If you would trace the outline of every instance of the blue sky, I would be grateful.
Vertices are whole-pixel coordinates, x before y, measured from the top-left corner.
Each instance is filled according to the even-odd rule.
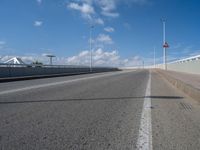
[[[200,1],[196,0],[0,0],[0,56],[6,58],[9,56],[18,56],[39,59],[42,61],[44,53],[51,53],[57,55],[57,61],[61,63],[88,64],[89,36],[90,23],[94,25],[92,36],[94,54],[94,58],[97,65],[105,65],[109,64],[120,65],[136,65],[140,63],[142,59],[149,63],[152,62],[153,54],[153,48],[156,47],[156,55],[158,64],[162,59],[162,26],[160,18],[165,17],[167,20],[166,28],[167,34],[167,40],[170,46],[168,50],[169,60],[176,59],[193,55],[200,54],[200,13],[199,9],[200,5]]]

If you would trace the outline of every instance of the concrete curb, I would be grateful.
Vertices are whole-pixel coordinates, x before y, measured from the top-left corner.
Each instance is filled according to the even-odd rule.
[[[169,82],[177,88],[183,92],[187,95],[196,100],[199,102],[200,102],[200,89],[198,89],[189,84],[185,83],[185,82],[175,78],[169,75],[169,74],[162,70],[156,70],[156,72],[160,74],[162,76]]]

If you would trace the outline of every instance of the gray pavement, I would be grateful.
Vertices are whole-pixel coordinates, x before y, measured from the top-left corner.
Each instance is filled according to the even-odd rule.
[[[144,149],[144,147],[137,148],[139,132],[141,129],[141,116],[144,109],[143,105],[145,97],[149,75],[149,70],[138,70],[136,71],[130,71],[72,76],[47,79],[42,79],[4,83],[0,83],[0,149],[5,150],[20,149],[18,150],[35,149],[49,150],[62,149],[77,150],[81,149],[90,150],[99,150],[110,149],[117,150]],[[153,149],[200,149],[200,105],[196,102],[174,88],[163,79],[156,73],[152,71],[151,86],[151,95],[147,95],[152,100],[151,116],[152,134],[150,131],[148,140],[152,140]]]
[[[198,74],[193,74],[180,72],[170,71],[163,71],[164,73],[169,75],[174,78],[179,80],[195,88],[200,90],[200,75]]]
[[[152,99],[152,119],[153,141],[153,145],[154,149],[160,150],[164,149],[165,150],[199,150],[200,148],[200,104],[196,101],[190,98],[186,95],[176,89],[158,74],[154,72],[152,74],[152,85],[151,89]]]

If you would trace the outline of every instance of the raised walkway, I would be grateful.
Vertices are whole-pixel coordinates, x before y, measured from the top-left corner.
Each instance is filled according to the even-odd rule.
[[[159,73],[164,77],[171,83],[179,89],[191,97],[199,101],[200,103],[200,75],[196,74],[191,74],[178,72],[172,71],[156,70]]]

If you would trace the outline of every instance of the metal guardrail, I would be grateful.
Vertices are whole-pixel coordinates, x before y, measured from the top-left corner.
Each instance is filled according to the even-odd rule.
[[[183,59],[178,60],[171,62],[167,63],[169,64],[178,63],[183,63],[193,61],[200,60],[200,55],[196,55],[198,56],[195,56]]]
[[[119,69],[118,68],[108,67],[93,67],[91,71],[90,69],[91,68],[87,66],[65,65],[45,65],[29,64],[10,64],[0,63],[0,77],[1,79],[6,78],[11,78],[26,77],[47,76],[64,75],[78,74],[89,73],[105,72],[110,71],[119,71]]]
[[[181,72],[195,74],[200,74],[200,55],[196,55],[198,56],[195,56],[179,60],[168,63],[167,64],[167,70],[175,71],[177,72]],[[164,69],[163,68],[163,64],[159,64],[155,66],[157,67],[156,68]]]
[[[80,66],[76,65],[78,66],[74,65],[47,65],[33,64],[14,64],[0,63],[0,67],[34,67],[32,68],[36,67],[51,68],[89,68],[86,66]]]
[[[0,63],[0,67],[28,67],[33,68],[37,67],[46,68],[91,68],[88,66],[73,65],[47,65],[33,64],[14,64]],[[93,68],[115,68],[113,67],[105,67],[97,66],[93,66]]]

